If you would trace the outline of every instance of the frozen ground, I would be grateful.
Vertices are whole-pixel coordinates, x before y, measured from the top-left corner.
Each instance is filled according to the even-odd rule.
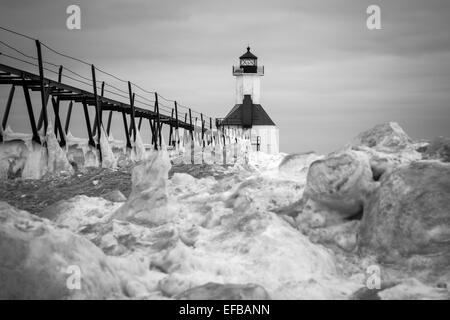
[[[17,208],[29,210],[33,215],[0,202],[0,282],[11,279],[0,285],[0,298],[107,298],[164,299],[201,297],[259,299],[263,298],[280,299],[441,299],[449,298],[447,287],[448,264],[439,265],[439,276],[421,277],[423,270],[402,274],[401,267],[383,270],[381,289],[367,288],[369,276],[366,267],[380,263],[376,251],[362,252],[353,238],[353,234],[362,222],[353,215],[361,207],[372,208],[374,200],[367,195],[379,189],[379,177],[372,179],[372,174],[392,162],[401,165],[420,159],[420,154],[409,148],[392,151],[359,145],[359,151],[342,151],[345,156],[320,156],[312,153],[297,155],[251,153],[248,162],[239,162],[231,166],[182,164],[171,166],[168,152],[151,152],[140,163],[119,169],[91,169],[65,176],[47,176],[42,180],[15,180],[1,183],[2,200]],[[72,265],[81,269],[81,289],[67,289],[67,272]],[[439,243],[447,241],[447,231],[434,228],[432,233]],[[344,177],[337,190],[323,192],[323,188],[334,188],[337,178],[349,173],[358,177]],[[365,167],[366,159],[360,152],[371,155],[369,169]],[[323,165],[333,168],[332,181],[327,182],[330,174]],[[383,136],[381,143],[385,147],[393,144]],[[449,219],[445,217],[439,224],[445,229]],[[394,126],[394,144],[400,143]],[[354,190],[353,181],[357,181],[358,190],[371,190],[362,192]],[[372,242],[368,238],[366,247],[373,249]],[[368,181],[364,170],[371,170]],[[308,170],[314,161],[314,171]],[[444,163],[442,171],[450,169]],[[329,195],[339,193],[337,198]]]

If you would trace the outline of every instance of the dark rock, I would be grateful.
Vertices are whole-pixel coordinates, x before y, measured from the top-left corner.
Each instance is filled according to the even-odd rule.
[[[207,284],[189,289],[175,296],[176,299],[185,300],[269,300],[270,298],[266,290],[261,286],[254,284],[247,284],[243,285],[239,284],[230,284],[208,283]]]

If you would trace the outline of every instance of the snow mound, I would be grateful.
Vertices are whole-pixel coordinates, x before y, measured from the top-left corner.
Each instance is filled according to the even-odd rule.
[[[117,298],[123,297],[120,279],[102,251],[85,238],[76,235],[67,230],[56,228],[50,224],[48,220],[42,219],[23,211],[18,210],[1,201],[0,203],[0,263],[0,299],[94,299]]]

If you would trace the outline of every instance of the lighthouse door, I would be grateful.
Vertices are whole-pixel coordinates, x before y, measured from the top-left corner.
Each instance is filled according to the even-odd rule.
[[[261,137],[259,136],[252,135],[251,139],[252,149],[258,151],[260,151],[261,139]]]

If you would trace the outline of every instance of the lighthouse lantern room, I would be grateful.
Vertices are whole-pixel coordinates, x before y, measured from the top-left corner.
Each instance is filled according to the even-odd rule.
[[[260,80],[264,73],[264,67],[257,64],[257,57],[250,51],[250,47],[247,47],[247,51],[239,59],[240,61],[239,66],[233,66],[233,74],[236,78],[236,99],[235,104],[231,111],[223,119],[219,119],[217,123],[218,127],[227,128],[236,128],[244,130],[250,133],[253,150],[274,154],[279,152],[279,131],[275,124],[260,104]]]

